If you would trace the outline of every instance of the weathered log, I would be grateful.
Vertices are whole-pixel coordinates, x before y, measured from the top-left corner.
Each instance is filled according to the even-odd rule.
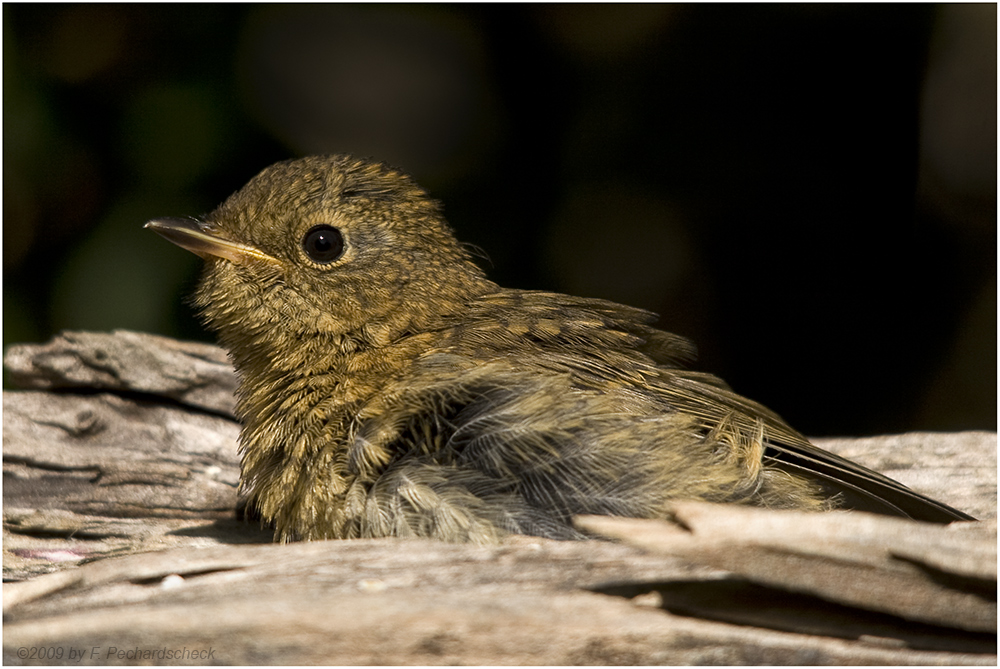
[[[13,378],[29,391],[4,391],[4,661],[12,663],[78,663],[567,664],[996,664],[996,522],[958,523],[946,527],[850,512],[808,514],[678,502],[673,522],[588,517],[578,520],[586,530],[622,541],[554,542],[519,536],[489,547],[393,540],[274,545],[269,532],[235,520],[238,426],[231,417],[235,378],[221,349],[135,333],[67,333],[43,346],[12,346],[4,361]],[[987,519],[996,518],[996,434],[979,433],[822,440],[821,445],[888,474],[931,496]]]
[[[810,595],[858,609],[889,614],[915,622],[976,632],[996,632],[996,521],[941,526],[867,514],[836,512],[822,514],[762,512],[756,509],[689,502],[675,504],[673,523],[592,516],[577,519],[581,528],[666,555],[683,555],[695,562],[722,569],[767,587]]]
[[[163,399],[172,399],[188,406],[232,416],[236,378],[225,351],[217,346],[194,342],[184,342],[157,335],[121,330],[110,333],[84,332],[64,332],[45,345],[24,344],[10,346],[4,357],[4,365],[16,386],[28,389],[99,389],[131,393],[145,393]]]

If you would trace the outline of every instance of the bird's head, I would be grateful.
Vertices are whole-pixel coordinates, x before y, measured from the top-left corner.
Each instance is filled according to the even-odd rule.
[[[431,326],[440,316],[460,310],[463,301],[492,287],[455,238],[434,201],[406,175],[382,164],[335,155],[311,157],[278,163],[265,169],[204,219],[156,219],[145,226],[208,261],[194,300],[211,326],[237,358],[241,348],[255,348],[265,355],[297,341],[321,336],[344,346],[379,346]]]

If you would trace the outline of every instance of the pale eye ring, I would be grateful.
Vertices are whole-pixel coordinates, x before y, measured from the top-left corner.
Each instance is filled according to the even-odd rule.
[[[315,262],[321,264],[328,264],[340,258],[344,251],[344,241],[343,236],[337,228],[329,225],[317,225],[306,232],[302,241],[302,247],[308,257]]]

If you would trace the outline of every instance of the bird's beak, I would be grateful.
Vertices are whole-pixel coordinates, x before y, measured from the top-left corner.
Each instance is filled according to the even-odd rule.
[[[171,242],[207,260],[212,257],[222,258],[238,263],[253,259],[276,263],[276,259],[254,247],[224,238],[210,227],[195,220],[176,218],[163,218],[148,221],[143,227],[152,230]]]

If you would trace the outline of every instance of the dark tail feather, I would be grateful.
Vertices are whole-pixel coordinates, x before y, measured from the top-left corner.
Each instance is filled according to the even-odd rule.
[[[977,520],[970,515],[916,492],[893,480],[845,460],[846,467],[842,465],[838,456],[821,451],[815,455],[811,452],[801,452],[797,449],[770,444],[764,459],[773,459],[772,465],[798,475],[817,480],[831,496],[839,496],[841,507],[885,515],[904,517],[926,522],[949,523],[958,520]]]

